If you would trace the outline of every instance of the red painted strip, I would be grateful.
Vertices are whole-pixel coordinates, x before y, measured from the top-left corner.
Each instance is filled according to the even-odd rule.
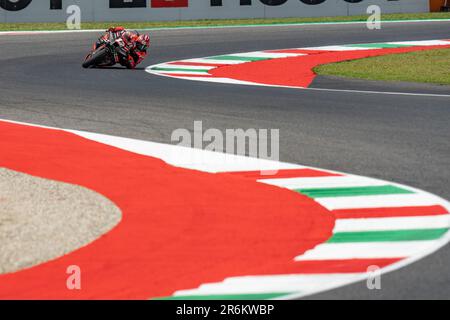
[[[304,261],[298,262],[298,265],[296,267],[296,272],[303,274],[313,274],[336,273],[360,273],[367,272],[369,267],[374,266],[381,268],[391,265],[400,261],[405,258],[393,258],[391,259],[363,259],[341,260],[332,260],[310,261]]]
[[[169,76],[178,77],[187,77],[206,78],[210,78],[213,76],[210,74],[183,74],[165,73],[166,72],[162,73],[161,74]]]
[[[239,176],[243,177],[257,180],[264,179],[271,179],[294,178],[321,177],[325,177],[341,176],[343,175],[314,169],[305,168],[303,169],[287,169],[275,171],[248,171],[234,172],[230,172],[224,173],[228,175]]]
[[[336,219],[346,219],[369,218],[399,217],[410,216],[428,216],[449,214],[447,210],[443,207],[439,205],[433,206],[404,207],[396,208],[377,208],[355,209],[349,209],[335,210],[331,211],[335,214]]]
[[[187,0],[151,0],[151,7],[154,8],[175,8],[188,7],[189,5],[189,1]]]
[[[253,82],[261,84],[304,88],[309,87],[316,76],[312,69],[319,65],[348,60],[352,60],[383,55],[446,48],[450,46],[428,46],[399,48],[360,50],[336,52],[326,52],[318,54],[313,54],[305,56],[266,60],[223,67],[211,70],[210,72],[214,77],[225,78],[229,78],[242,81]]]
[[[208,63],[190,62],[177,61],[175,62],[171,62],[167,64],[174,65],[178,65],[195,66],[201,66],[212,67],[216,67],[227,66],[231,64],[226,64]]]
[[[122,222],[109,233],[87,246],[60,258],[33,268],[12,274],[0,275],[0,299],[142,299],[171,295],[176,290],[194,288],[204,283],[221,282],[225,277],[258,274],[284,274],[295,266],[294,257],[324,242],[331,236],[334,223],[333,215],[314,201],[297,193],[229,175],[217,175],[173,167],[157,159],[136,154],[88,140],[67,132],[15,124],[0,121],[0,166],[32,175],[83,186],[96,191],[113,201],[123,212]],[[71,265],[78,265],[81,269],[82,291],[71,291],[66,288],[67,268]]]

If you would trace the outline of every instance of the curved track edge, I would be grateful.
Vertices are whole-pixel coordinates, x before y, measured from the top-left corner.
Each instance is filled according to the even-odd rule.
[[[292,259],[297,262],[298,272],[290,274],[268,275],[254,275],[226,278],[216,283],[205,283],[196,288],[181,288],[165,299],[287,299],[298,298],[325,291],[370,278],[372,268],[376,266],[381,274],[397,270],[423,258],[438,250],[450,241],[450,203],[445,200],[422,190],[386,181],[294,164],[244,157],[151,142],[73,130],[50,128],[56,130],[61,130],[100,143],[145,156],[161,159],[172,166],[212,173],[236,175],[265,184],[286,189],[306,195],[330,211],[335,215],[336,222],[331,239]]]
[[[324,90],[344,92],[356,92],[356,90],[341,90],[324,88],[311,86],[316,76],[313,70],[316,66],[331,63],[385,55],[446,48],[450,48],[450,40],[427,40],[423,41],[408,41],[358,44],[336,45],[313,47],[268,50],[240,53],[233,53],[201,58],[195,58],[156,64],[146,68],[147,72],[154,75],[179,79],[228,84],[261,86],[316,90]],[[367,90],[366,92],[387,94],[441,96],[450,96],[443,94],[396,92],[384,92]]]

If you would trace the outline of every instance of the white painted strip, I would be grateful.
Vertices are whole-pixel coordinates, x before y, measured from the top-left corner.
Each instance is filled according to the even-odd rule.
[[[319,286],[323,287],[329,285],[344,284],[360,274],[324,274],[322,275],[298,275],[264,276],[242,277],[231,278],[219,283],[214,283],[202,285],[199,288],[191,290],[182,290],[175,292],[174,296],[210,295],[233,294],[250,294],[273,293],[278,292],[282,293],[291,292],[304,292],[314,290]]]
[[[161,70],[149,70],[149,74],[150,73],[158,75],[171,75],[169,74],[176,75],[185,75],[183,74],[195,76],[201,75],[204,76],[211,76],[212,78],[212,75],[206,72],[200,72],[202,71],[197,72],[193,71],[179,71]],[[185,77],[181,77],[179,78],[183,78]],[[191,78],[186,78],[189,79]]]
[[[387,42],[387,44],[391,44],[398,45],[396,44],[402,45],[421,46],[431,46],[446,45],[450,45],[450,41],[440,40],[426,40],[424,41],[413,41],[393,42]]]
[[[289,189],[323,188],[350,187],[371,186],[375,186],[386,185],[385,181],[364,177],[347,175],[349,176],[327,177],[296,178],[272,179],[267,179],[259,180],[259,182],[276,186],[283,187]]]
[[[297,49],[304,50],[310,50],[329,51],[351,51],[364,50],[375,49],[377,48],[373,48],[355,47],[342,46],[336,45],[332,45],[334,46],[329,46],[313,47],[299,48]]]
[[[256,51],[258,52],[239,53],[235,54],[229,54],[228,56],[246,57],[265,58],[272,59],[283,58],[292,57],[303,56],[307,54],[285,53],[276,53],[260,51]]]
[[[154,67],[162,68],[166,68],[185,69],[190,69],[202,71],[206,71],[217,68],[213,66],[197,66],[174,64],[167,63],[163,63],[155,66]]]
[[[325,207],[330,210],[344,209],[367,208],[401,207],[414,206],[430,206],[439,204],[437,201],[436,197],[425,194],[397,194],[393,195],[360,196],[327,198],[316,198],[315,200]]]
[[[378,231],[401,230],[432,229],[446,228],[450,227],[450,215],[431,216],[407,217],[383,218],[339,219],[335,222],[333,233],[342,232],[355,232]]]
[[[302,255],[296,257],[294,261],[325,260],[361,259],[392,258],[397,258],[408,257],[426,251],[439,244],[439,240],[432,240],[430,241],[415,241],[393,242],[377,242],[355,243],[330,243],[322,244],[307,252]]]
[[[238,80],[228,78],[210,77],[212,78],[197,77],[196,78],[194,74],[192,77],[174,77],[174,78],[191,80],[194,81],[198,81],[215,83],[234,84],[241,85],[260,86],[264,86],[264,85],[252,82],[250,82]],[[165,75],[169,77],[171,76],[167,75]]]
[[[288,291],[278,290],[270,292],[265,290],[253,290],[250,288],[245,287],[243,288],[235,287],[237,288],[220,287],[219,284],[217,288],[212,288],[209,290],[205,289],[201,290],[200,289],[182,290],[177,291],[172,295],[175,297],[193,297],[198,296],[221,295],[228,295],[251,294],[275,293],[279,293],[280,294],[293,291]],[[299,292],[299,290],[294,290],[294,292]]]
[[[359,274],[360,273],[348,273],[344,274],[319,274],[313,275],[295,274],[279,275],[275,275],[249,276],[233,277],[227,278],[221,283],[224,285],[232,285],[236,284],[245,285],[253,285],[258,283],[263,282],[267,284],[275,283],[280,284],[284,284],[293,282],[300,283],[308,283],[313,279],[318,282],[325,282],[330,281],[331,278],[338,277],[342,279],[347,279]]]
[[[70,130],[66,130],[91,140],[120,148],[132,152],[158,158],[174,166],[206,172],[223,172],[246,171],[264,171],[288,169],[299,169],[304,168],[304,166],[273,161],[263,159],[259,159],[197,149],[183,147],[175,145],[162,144],[146,141],[106,135]]]
[[[182,62],[204,63],[212,64],[225,65],[233,65],[245,63],[248,63],[248,61],[232,60],[222,60],[214,59],[198,58],[194,58],[196,59],[192,59],[182,60]]]

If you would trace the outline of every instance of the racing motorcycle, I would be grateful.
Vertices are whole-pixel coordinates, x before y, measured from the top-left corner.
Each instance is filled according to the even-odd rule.
[[[94,44],[93,49],[87,56],[83,64],[82,63],[83,68],[89,68],[105,66],[111,66],[115,64],[120,63],[121,57],[126,56],[126,54],[122,47],[123,45],[123,40],[119,38],[116,38],[113,32],[109,31],[106,35],[101,38],[98,42]]]

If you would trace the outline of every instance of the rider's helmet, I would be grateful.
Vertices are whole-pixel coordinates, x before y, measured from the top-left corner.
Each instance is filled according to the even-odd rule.
[[[150,39],[148,35],[147,34],[143,34],[138,37],[136,42],[136,46],[138,50],[143,51],[147,50],[150,44]]]

